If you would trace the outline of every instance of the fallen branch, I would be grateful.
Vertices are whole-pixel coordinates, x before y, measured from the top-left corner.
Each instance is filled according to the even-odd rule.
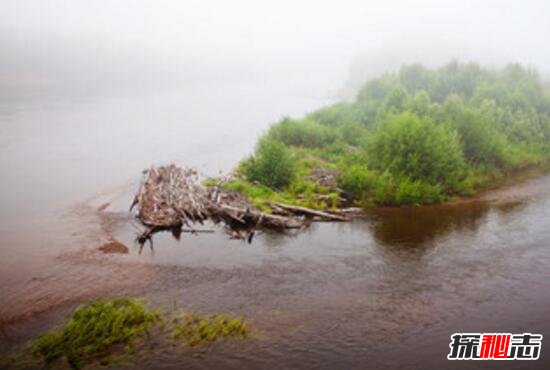
[[[299,206],[284,204],[283,203],[271,202],[272,205],[287,211],[289,211],[295,214],[307,215],[314,216],[318,217],[324,220],[337,221],[348,221],[349,219],[344,216],[321,211]]]

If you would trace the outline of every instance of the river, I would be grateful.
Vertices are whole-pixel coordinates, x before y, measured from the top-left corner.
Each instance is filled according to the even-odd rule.
[[[96,297],[126,294],[146,297],[152,305],[169,311],[178,308],[208,312],[234,312],[251,319],[255,334],[250,340],[221,342],[210,347],[185,350],[164,345],[137,357],[141,368],[328,369],[360,368],[413,369],[440,368],[550,368],[545,340],[550,337],[550,175],[541,175],[464,202],[423,208],[381,209],[370,212],[366,219],[347,223],[318,223],[295,235],[261,234],[250,244],[230,239],[218,228],[214,234],[183,235],[179,241],[167,233],[155,235],[153,246],[145,245],[142,251],[134,241],[140,227],[127,211],[143,169],[152,164],[173,162],[197,167],[205,176],[226,172],[253,149],[257,137],[284,114],[300,115],[330,101],[295,86],[225,84],[214,86],[192,86],[183,91],[104,97],[46,98],[0,102],[0,302],[1,348],[4,355],[27,339],[62,321],[76,305]],[[531,362],[451,362],[446,359],[451,335],[456,332],[481,332],[540,333],[544,335],[541,359]],[[127,253],[103,253],[98,247],[113,238],[128,246]]]

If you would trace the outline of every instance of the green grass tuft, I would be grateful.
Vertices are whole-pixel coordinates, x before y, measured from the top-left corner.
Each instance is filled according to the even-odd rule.
[[[213,342],[225,337],[246,337],[249,333],[248,323],[244,319],[240,317],[227,314],[211,315],[204,315],[193,313],[182,312],[176,319],[176,325],[173,333],[173,337],[184,342],[187,346],[195,346],[208,343]]]
[[[130,298],[123,297],[111,299],[100,299],[75,309],[68,322],[62,329],[49,331],[32,342],[31,348],[34,355],[41,358],[48,364],[63,357],[65,357],[72,368],[80,368],[86,363],[97,360],[103,363],[111,354],[114,345],[122,345],[131,350],[136,339],[146,334],[161,317],[158,311],[148,309],[145,304],[138,300]]]

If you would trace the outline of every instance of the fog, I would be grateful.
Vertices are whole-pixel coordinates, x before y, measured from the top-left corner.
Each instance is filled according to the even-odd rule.
[[[535,166],[550,158],[550,104],[532,74],[515,67],[504,73],[458,73],[452,68],[405,81],[390,81],[391,91],[367,91],[356,104],[327,105],[352,97],[367,79],[415,62],[435,68],[452,60],[477,62],[488,68],[515,62],[537,69],[544,78],[550,77],[550,0],[270,0],[0,0],[0,277],[0,369],[39,367],[40,357],[24,358],[28,351],[64,357],[57,364],[87,366],[84,360],[116,367],[121,359],[142,368],[226,369],[333,368],[453,368],[446,355],[453,332],[538,333],[550,337],[550,228],[550,175],[493,192],[480,192],[501,184],[511,184],[548,168]],[[135,358],[117,351],[128,347],[117,334],[142,332],[131,325],[101,336],[101,347],[79,328],[108,328],[103,318],[121,317],[113,309],[90,316],[90,322],[62,329],[71,309],[92,299],[121,296],[141,297],[167,315],[184,312],[244,315],[254,331],[247,341],[192,348],[167,335],[187,331],[187,321],[167,319],[136,347]],[[195,169],[200,178],[234,179],[215,190],[217,201],[213,203],[199,183],[190,195],[172,174],[155,183],[152,196],[138,190],[152,168],[169,164]],[[38,338],[48,328],[58,328],[78,339],[57,344],[58,332]],[[193,215],[232,222],[187,223]],[[320,210],[328,211],[321,219],[348,219],[353,222],[315,222]],[[157,233],[143,249],[138,244],[166,226],[174,231]],[[281,218],[256,213],[271,206]],[[294,204],[318,209],[287,211]],[[547,356],[533,366],[549,369]],[[91,350],[80,358],[74,345]],[[207,336],[220,333],[217,321]],[[272,222],[277,230],[264,230],[264,224]],[[137,191],[141,202],[130,208]],[[94,359],[95,350],[110,357]],[[112,337],[116,346],[102,348]],[[142,211],[157,213],[147,220]],[[181,207],[193,203],[193,212]],[[356,207],[368,205],[364,213]]]
[[[156,1],[138,0],[100,1],[53,0],[49,1],[5,0],[0,3],[0,97],[10,97],[38,91],[53,94],[72,94],[180,88],[189,84],[252,83],[274,81],[283,84],[308,86],[304,91],[332,94],[343,90],[354,90],[363,79],[397,67],[403,63],[421,62],[431,66],[439,65],[451,59],[474,60],[486,65],[520,62],[536,68],[544,75],[548,74],[550,59],[547,38],[550,33],[550,2],[546,1],[346,1],[207,1]]]

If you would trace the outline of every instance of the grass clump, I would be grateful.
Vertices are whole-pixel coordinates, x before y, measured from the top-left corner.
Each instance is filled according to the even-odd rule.
[[[71,368],[80,368],[85,364],[95,360],[104,360],[111,355],[114,346],[121,345],[129,349],[133,348],[135,340],[149,332],[151,328],[161,317],[158,311],[148,309],[145,304],[138,300],[131,298],[124,297],[111,299],[100,299],[80,307],[75,310],[67,323],[62,329],[49,331],[32,342],[31,348],[34,355],[41,358],[48,364],[65,356]]]
[[[192,313],[182,312],[176,319],[176,325],[173,333],[173,337],[184,342],[187,346],[194,346],[214,342],[225,337],[246,337],[249,333],[248,323],[244,319],[240,317],[227,314],[209,315],[203,315],[196,313]]]

